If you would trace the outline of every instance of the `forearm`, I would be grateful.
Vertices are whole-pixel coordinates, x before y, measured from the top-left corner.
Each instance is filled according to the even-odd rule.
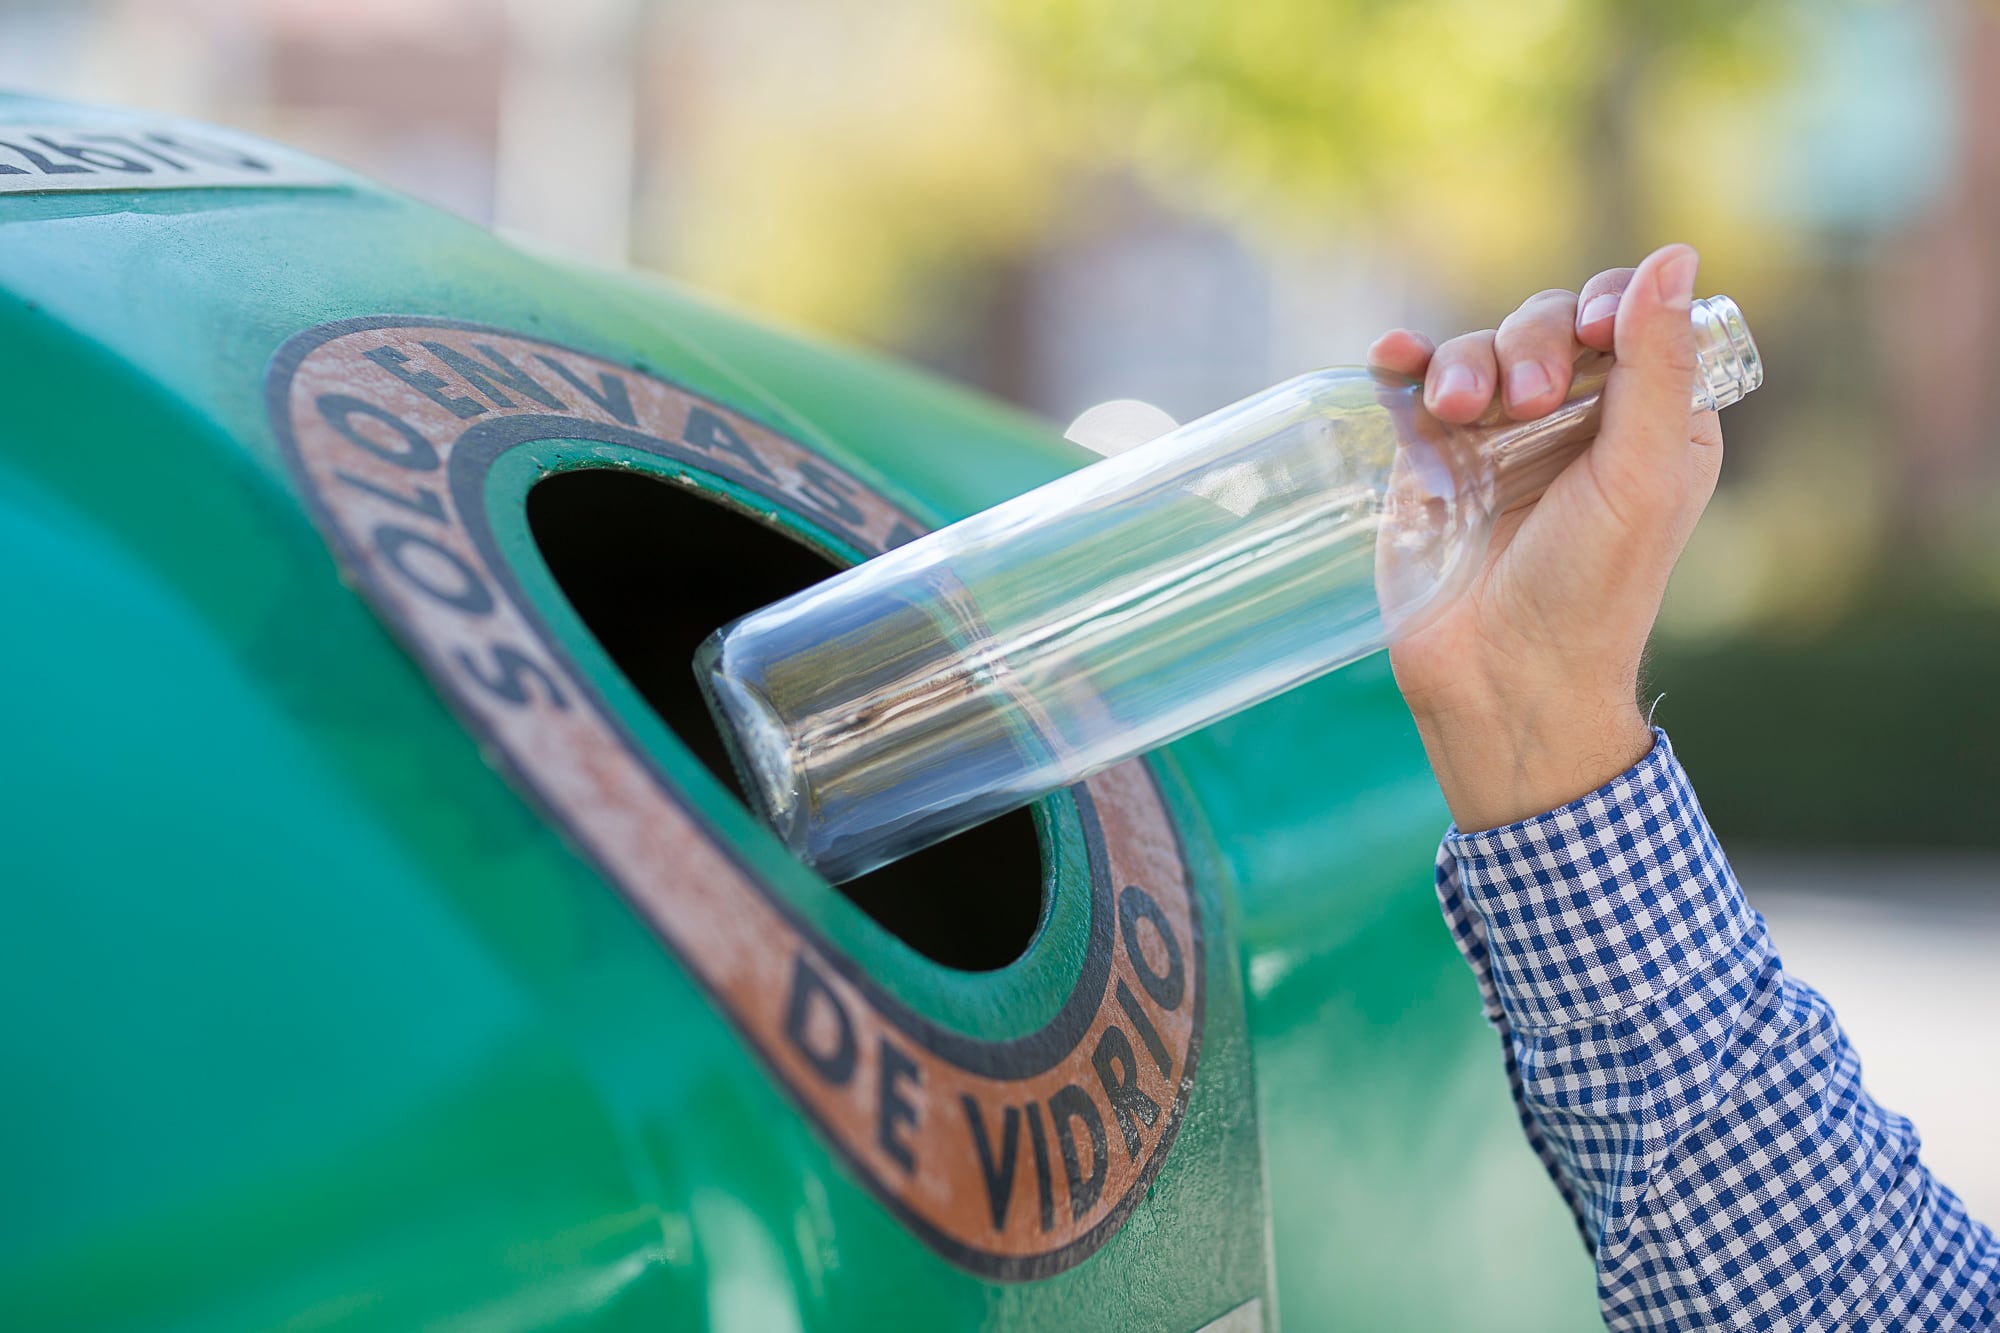
[[[1995,1286],[1995,1242],[1923,1168],[1910,1124],[1876,1106],[1860,1085],[1858,1064],[1823,999],[1784,973],[1758,917],[1747,907],[1664,740],[1635,769],[1576,804],[1504,830],[1448,839],[1440,858],[1439,895],[1518,1066],[1516,1093],[1531,1140],[1572,1203],[1596,1258],[1605,1316],[1615,1328],[1856,1327],[1976,1327]]]
[[[1503,701],[1497,691],[1492,706],[1461,700],[1448,707],[1412,708],[1429,762],[1458,828],[1469,830],[1495,829],[1564,805],[1600,787],[1641,760],[1653,746],[1652,732],[1636,704],[1636,686],[1586,701],[1572,689],[1557,691],[1539,701],[1515,695]]]

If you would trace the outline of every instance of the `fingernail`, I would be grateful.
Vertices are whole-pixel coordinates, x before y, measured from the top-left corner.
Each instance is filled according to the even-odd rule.
[[[1539,363],[1532,361],[1522,361],[1508,371],[1506,396],[1510,406],[1520,406],[1533,401],[1545,394],[1552,386],[1552,380],[1547,372]]]
[[[1663,305],[1671,309],[1690,309],[1699,261],[1698,255],[1693,250],[1685,250],[1664,263],[1657,272],[1656,280],[1658,293]]]
[[[1441,372],[1437,381],[1434,400],[1440,402],[1454,394],[1479,392],[1480,386],[1478,378],[1469,368],[1461,365],[1450,365]]]
[[[1579,327],[1585,327],[1613,317],[1619,304],[1619,296],[1615,293],[1605,293],[1595,297],[1585,304],[1580,314],[1578,322]]]

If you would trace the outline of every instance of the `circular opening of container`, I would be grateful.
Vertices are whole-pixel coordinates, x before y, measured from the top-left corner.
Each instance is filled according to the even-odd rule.
[[[721,625],[828,577],[838,566],[804,544],[695,490],[642,472],[592,467],[556,473],[535,484],[527,496],[527,518],[534,541],[564,595],[599,644],[655,711],[710,772],[743,799],[738,780],[697,685],[691,662],[703,639]],[[837,887],[881,926],[936,963],[966,971],[1003,968],[1023,955],[1041,918],[1044,874],[1033,815],[1016,811]]]

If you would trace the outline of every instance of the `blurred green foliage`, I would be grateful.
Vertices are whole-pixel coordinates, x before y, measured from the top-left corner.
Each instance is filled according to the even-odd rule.
[[[2000,847],[2000,694],[1992,685],[2000,653],[2000,612],[1969,602],[1879,591],[1844,619],[1807,635],[1742,638],[1704,646],[1666,644],[1648,669],[1652,691],[1664,691],[1655,719],[1669,730],[1724,844],[1851,845],[1918,847]]]
[[[989,0],[1024,63],[1052,93],[1051,109],[1094,156],[1136,164],[1166,196],[1233,208],[1260,227],[1281,226],[1322,236],[1335,228],[1392,238],[1468,295],[1494,290],[1494,278],[1556,263],[1586,276],[1584,265],[1629,261],[1685,164],[1679,134],[1698,135],[1710,153],[1728,146],[1693,109],[1740,112],[1780,76],[1802,8],[1775,0],[1605,4],[1597,0],[1426,0],[1264,0],[1226,5],[1200,0]]]
[[[798,16],[841,47],[841,79],[797,56],[739,68],[704,89],[699,132],[686,135],[676,188],[704,205],[682,213],[662,263],[754,308],[839,333],[894,345],[965,294],[962,284],[1032,251],[1065,218],[1063,196],[1096,178],[1135,177],[1168,209],[1225,219],[1244,234],[1384,254],[1476,307],[1520,298],[1524,276],[1571,283],[1673,235],[1696,239],[1715,274],[1746,300],[1796,275],[1759,199],[1768,178],[1761,134],[1746,134],[1785,75],[1799,25],[1837,0],[1690,0],[1668,5],[1571,0],[1237,0],[967,0],[958,4],[844,2]],[[820,45],[790,39],[820,62]]]

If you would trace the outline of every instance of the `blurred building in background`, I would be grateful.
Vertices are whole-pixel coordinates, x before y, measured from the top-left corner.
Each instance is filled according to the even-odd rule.
[[[1738,297],[1768,361],[1768,387],[1730,414],[1731,463],[1672,590],[1653,672],[1666,722],[1730,845],[1784,849],[1869,844],[1921,853],[2000,845],[2000,699],[1991,688],[2000,642],[2000,10],[1968,0],[1694,0],[1670,6],[1604,5],[1582,0],[1243,0],[560,0],[0,0],[0,88],[183,113],[255,131],[327,155],[475,221],[608,264],[636,264],[787,321],[914,359],[1062,423],[1104,399],[1143,399],[1182,421],[1305,368],[1359,360],[1375,332],[1402,323],[1442,334],[1494,324],[1521,298],[1682,238],[1704,251],[1704,289]],[[1918,873],[1881,889],[1922,898]]]

